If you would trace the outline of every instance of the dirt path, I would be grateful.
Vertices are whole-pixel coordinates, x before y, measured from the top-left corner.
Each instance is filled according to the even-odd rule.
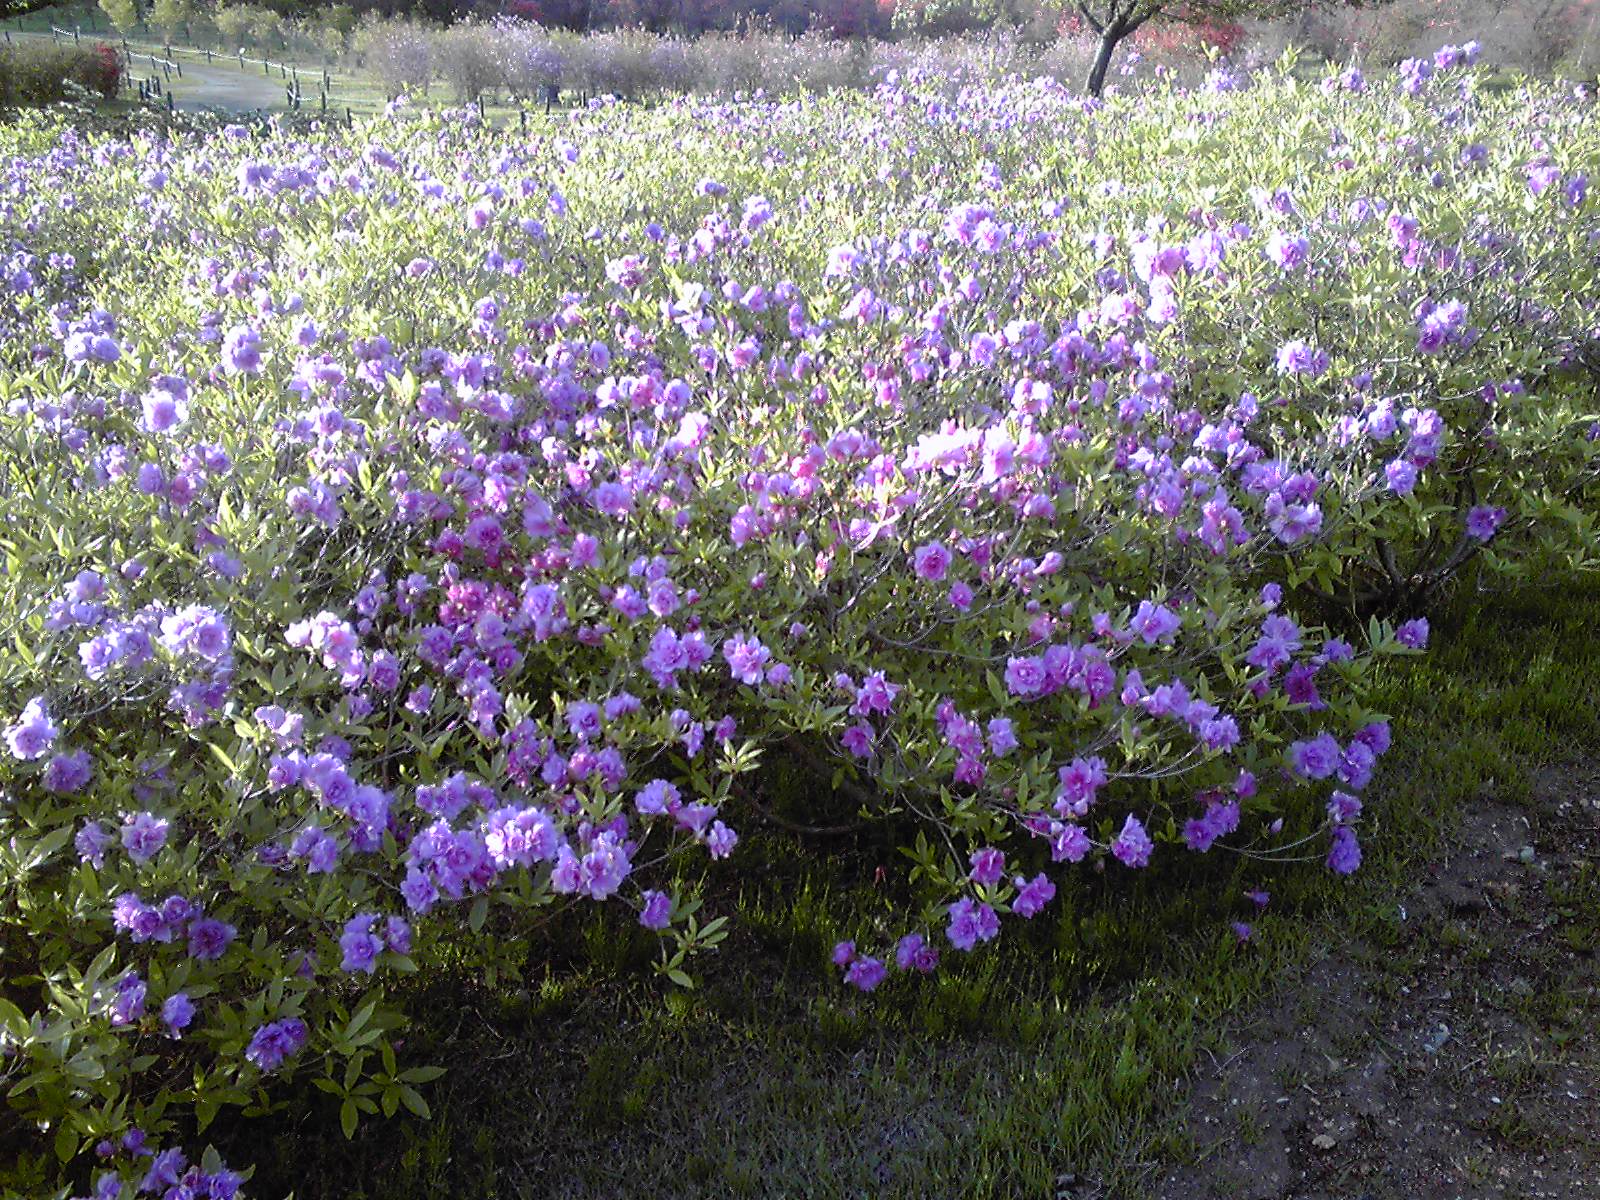
[[[1321,961],[1233,1034],[1229,1053],[1195,1079],[1186,1109],[1187,1134],[1199,1152],[1195,1165],[1163,1171],[1140,1195],[1162,1200],[1467,1200],[1600,1198],[1600,986],[1600,768],[1590,766],[1543,777],[1529,806],[1512,807],[1487,796],[1465,815],[1457,853],[1438,865],[1403,904],[1405,913],[1383,945],[1350,944]]]
[[[171,91],[176,108],[187,111],[215,109],[231,112],[286,108],[286,85],[275,72],[270,76],[263,75],[258,65],[241,70],[236,62],[219,57],[214,65],[209,66],[186,55],[182,61],[183,73],[181,79],[175,74],[168,80],[143,54],[135,55],[133,76],[136,81],[162,74],[162,87]],[[12,38],[18,42],[33,41],[43,44],[52,40],[48,34],[12,32]],[[84,38],[85,42],[100,41],[113,44],[111,40]]]

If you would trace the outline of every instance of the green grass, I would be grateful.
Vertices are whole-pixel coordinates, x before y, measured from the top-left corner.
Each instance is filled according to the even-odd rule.
[[[929,981],[896,980],[868,998],[843,989],[826,958],[833,941],[888,922],[893,899],[874,875],[892,859],[888,841],[820,839],[806,852],[752,829],[731,865],[705,877],[707,910],[734,915],[736,929],[692,992],[664,991],[650,972],[650,939],[611,920],[541,932],[531,951],[540,968],[519,989],[441,986],[412,1010],[436,1015],[413,1035],[407,1054],[451,1068],[431,1092],[435,1119],[370,1123],[345,1145],[330,1112],[305,1108],[236,1144],[237,1158],[259,1162],[258,1194],[367,1197],[482,1196],[1052,1196],[1067,1175],[1098,1181],[1110,1196],[1138,1196],[1149,1162],[1191,1154],[1174,1118],[1175,1085],[1220,1039],[1223,1020],[1331,946],[1359,940],[1380,956],[1402,941],[1399,904],[1418,865],[1443,847],[1461,804],[1486,791],[1512,804],[1529,797],[1530,773],[1600,746],[1600,584],[1460,601],[1435,621],[1434,652],[1396,665],[1376,702],[1396,717],[1397,740],[1371,793],[1366,824],[1367,865],[1353,880],[1338,880],[1314,865],[1268,867],[1215,853],[1202,857],[1169,852],[1163,871],[1084,873],[1062,887],[1050,919],[1007,926],[998,947],[968,958],[946,951],[952,969]],[[1240,891],[1260,883],[1274,895],[1248,946],[1235,945],[1226,923],[1247,915]],[[1587,885],[1568,898],[1578,908],[1590,898]],[[1593,924],[1579,924],[1572,937],[1592,940]]]

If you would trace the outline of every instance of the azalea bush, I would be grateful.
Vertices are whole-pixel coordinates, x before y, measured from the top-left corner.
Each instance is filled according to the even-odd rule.
[[[0,1079],[9,1186],[65,1194],[237,1195],[244,1174],[204,1145],[214,1120],[267,1113],[316,1089],[349,1132],[370,1115],[426,1111],[431,1067],[406,1055],[408,979],[465,974],[508,988],[537,968],[529,933],[563,908],[591,905],[659,938],[662,982],[678,987],[727,930],[690,882],[700,868],[739,872],[739,837],[775,768],[807,780],[818,808],[905,830],[900,915],[836,948],[846,983],[911,987],[1048,907],[1064,872],[1134,872],[1167,855],[1241,853],[1350,874],[1360,863],[1365,788],[1401,714],[1366,707],[1377,660],[1425,651],[1428,601],[1455,581],[1594,567],[1600,226],[1588,189],[1600,136],[1581,103],[1551,88],[1486,93],[1460,50],[1384,78],[1215,75],[1205,88],[1088,103],[1047,82],[937,91],[912,73],[868,95],[761,104],[595,105],[525,137],[484,127],[472,113],[390,113],[357,128],[223,126],[89,137],[42,115],[0,129],[0,402],[7,526],[0,533],[0,789]]]
[[[71,99],[77,96],[114,99],[121,85],[122,64],[113,47],[104,43],[52,45],[18,45],[0,45],[0,106],[37,106]]]

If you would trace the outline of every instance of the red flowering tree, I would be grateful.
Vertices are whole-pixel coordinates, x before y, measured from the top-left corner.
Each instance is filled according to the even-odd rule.
[[[1241,17],[1274,18],[1305,10],[1335,0],[1073,0],[1076,13],[1100,42],[1086,82],[1086,90],[1095,97],[1101,94],[1109,67],[1117,46],[1152,21],[1207,25],[1219,29],[1226,23]],[[1359,5],[1363,0],[1341,0],[1346,4]]]

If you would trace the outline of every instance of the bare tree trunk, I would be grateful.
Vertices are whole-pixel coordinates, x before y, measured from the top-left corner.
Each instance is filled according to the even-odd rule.
[[[1119,21],[1105,26],[1101,32],[1099,44],[1087,78],[1086,89],[1091,96],[1100,97],[1115,49],[1126,33]]]

